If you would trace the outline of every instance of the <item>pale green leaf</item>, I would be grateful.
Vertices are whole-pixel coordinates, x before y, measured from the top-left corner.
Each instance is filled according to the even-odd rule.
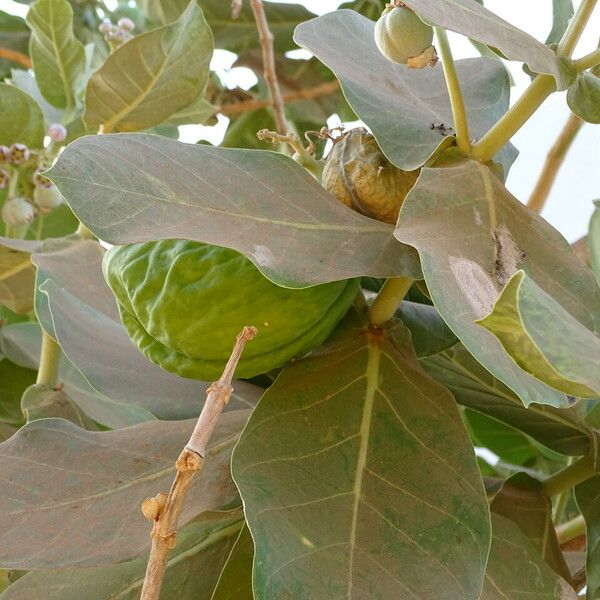
[[[297,600],[320,598],[426,598],[430,600],[477,600],[480,591],[490,542],[488,506],[471,445],[451,395],[419,368],[407,330],[402,341],[397,333],[392,341],[352,326],[347,336],[285,370],[262,398],[235,449],[232,465],[234,478],[243,497],[247,521],[255,542],[254,591],[256,600],[288,597]]]
[[[575,591],[544,562],[535,546],[517,526],[505,517],[492,513],[493,539],[483,589],[479,600],[578,600]]]
[[[24,416],[21,410],[21,397],[24,391],[31,385],[35,383],[36,377],[36,372],[32,370],[18,365],[10,361],[7,357],[0,353],[0,423],[18,426],[22,425],[24,421]]]
[[[463,161],[441,169],[424,168],[415,186],[404,201],[395,234],[400,241],[413,245],[419,252],[425,279],[434,304],[448,325],[478,361],[497,378],[518,394],[526,406],[533,402],[561,406],[568,405],[565,396],[525,372],[507,355],[498,339],[475,322],[489,314],[503,287],[517,270],[522,269],[580,323],[592,331],[600,328],[600,290],[592,273],[580,260],[563,237],[543,219],[530,211],[515,198],[508,191],[486,166],[474,161]]]
[[[506,285],[489,315],[476,322],[490,331],[498,338],[506,351],[522,369],[554,388],[576,397],[594,398],[600,394],[600,338],[585,327],[522,271],[517,271]]]
[[[53,106],[45,99],[40,90],[33,74],[29,71],[14,69],[11,72],[11,76],[10,80],[11,84],[27,94],[38,104],[44,116],[46,127],[53,123],[60,123],[62,119],[63,111]],[[44,131],[42,130],[41,138],[43,142]]]
[[[574,9],[572,0],[552,0],[553,16],[553,24],[552,29],[546,40],[546,44],[556,44],[559,42],[566,30],[570,20],[574,13]]]
[[[98,430],[97,425],[82,411],[78,407],[67,395],[60,387],[54,388],[44,384],[37,384],[31,386],[25,391],[21,400],[21,408],[26,417],[28,423],[37,419],[57,417],[64,419],[72,422],[82,428],[90,430]]]
[[[41,419],[27,424],[14,436],[0,445],[0,562],[5,568],[28,569],[74,566],[94,566],[126,560],[147,550],[150,542],[148,522],[138,508],[142,500],[169,488],[174,476],[174,462],[189,438],[196,420],[170,422],[155,421],[113,431],[90,432],[62,419]],[[237,491],[229,473],[230,454],[250,411],[231,411],[222,415],[209,447],[206,464],[193,481],[182,512],[182,526],[201,512],[215,510],[237,501]]]
[[[404,3],[412,9],[425,21],[448,30],[456,32],[495,48],[511,60],[524,62],[533,72],[552,75],[556,80],[559,89],[565,89],[569,83],[563,72],[560,61],[552,50],[529,34],[515,27],[499,17],[475,0],[408,0]]]
[[[580,484],[575,487],[575,498],[586,523],[587,557],[586,555],[587,600],[597,600],[600,596],[600,476],[597,475]]]
[[[198,99],[206,85],[213,48],[212,34],[197,3],[192,1],[186,10],[176,22],[136,36],[111,54],[102,67],[91,77],[86,90],[84,121],[89,130],[104,127],[105,132],[116,131],[138,131],[157,125]]]
[[[213,587],[243,524],[241,510],[220,513],[205,513],[177,532],[177,544],[170,553],[161,592],[162,599],[210,600]],[[111,599],[126,600],[139,600],[147,561],[147,555],[137,559],[119,564],[89,568],[72,568],[53,570],[32,571],[19,579],[0,595],[1,600],[83,600],[107,600]]]
[[[411,170],[423,165],[434,152],[452,143],[450,137],[453,117],[441,64],[432,69],[416,70],[389,61],[379,51],[374,40],[374,23],[353,11],[343,10],[330,13],[299,26],[294,36],[297,43],[312,52],[338,76],[349,104],[360,118],[369,126],[383,151],[392,163],[405,170]],[[484,58],[457,60],[457,69],[473,136],[480,138],[508,109],[510,86],[506,71],[500,61]],[[516,157],[516,150],[510,144],[497,156],[506,172]]]
[[[595,444],[593,432],[588,428],[575,410],[571,408],[559,409],[546,405],[532,403],[526,409],[517,395],[495,378],[472,357],[462,345],[458,344],[446,352],[427,358],[422,363],[427,372],[450,389],[459,403],[466,407],[497,420],[527,434],[541,444],[557,452],[570,456],[582,456],[591,452]]]
[[[335,199],[302,167],[290,158],[276,152],[237,150],[186,144],[147,134],[84,136],[68,146],[49,173],[78,217],[101,239],[118,244],[178,237],[229,247],[246,254],[268,278],[283,286],[300,287],[366,275],[386,277],[399,275],[420,276],[420,269],[414,250],[398,243],[393,236],[393,226],[360,215]]]
[[[137,0],[136,4],[139,9],[147,19],[154,23],[163,25],[168,24],[178,19],[189,4],[189,0]]]
[[[26,18],[28,24],[32,31],[30,43],[30,53],[38,87],[48,102],[56,107],[65,109],[69,114],[77,106],[77,95],[86,66],[85,52],[83,44],[75,38],[73,31],[73,10],[67,0],[37,0],[30,8]]]
[[[35,149],[43,148],[44,132],[44,118],[40,108],[31,96],[12,85],[0,82],[0,144],[8,146],[14,143],[21,143]]]
[[[588,241],[592,268],[600,286],[600,201],[595,201],[595,209],[590,220]]]
[[[165,125],[169,125],[178,126],[188,124],[203,124],[210,118],[215,115],[217,111],[217,107],[214,106],[204,98],[200,98],[174,113],[165,121]]]

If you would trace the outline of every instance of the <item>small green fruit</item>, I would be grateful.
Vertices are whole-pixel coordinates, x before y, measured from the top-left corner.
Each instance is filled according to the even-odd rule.
[[[2,207],[1,215],[5,224],[9,226],[16,226],[25,225],[31,223],[35,217],[35,211],[33,207],[25,198],[19,197],[14,197],[6,200]]]
[[[375,42],[381,53],[389,60],[396,63],[407,64],[411,59],[415,59],[431,48],[433,39],[433,28],[425,23],[412,11],[406,7],[391,7],[384,12],[375,25]]]
[[[33,194],[33,199],[35,203],[42,212],[49,212],[63,203],[64,199],[62,195],[56,186],[52,184],[48,185],[36,185]]]
[[[420,171],[403,171],[391,163],[381,151],[374,137],[362,128],[356,128],[344,134],[335,144],[326,161],[322,175],[322,185],[334,196],[343,203],[366,216],[388,223],[395,224],[406,195],[415,184]]]
[[[570,87],[567,93],[567,103],[572,112],[584,121],[594,124],[600,124],[600,78],[594,74],[589,72],[584,72],[579,75],[574,85]]]
[[[255,325],[260,333],[246,348],[236,371],[238,377],[249,378],[281,366],[294,357],[303,355],[322,344],[350,307],[359,288],[359,280],[340,281],[308,288],[295,290],[279,287],[264,277],[248,259],[232,250],[185,240],[166,240],[157,242],[135,244],[113,248],[106,254],[103,265],[104,275],[116,298],[123,323],[133,341],[147,358],[166,370],[187,378],[209,380],[219,378],[231,352],[236,335],[247,325]]]

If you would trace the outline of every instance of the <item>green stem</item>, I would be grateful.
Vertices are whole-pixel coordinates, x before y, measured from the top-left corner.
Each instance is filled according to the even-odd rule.
[[[600,48],[597,48],[596,50],[575,61],[574,60],[574,64],[580,72],[600,65]]]
[[[446,31],[442,28],[436,27],[435,29],[438,42],[438,48],[442,62],[447,87],[450,99],[453,116],[454,126],[456,133],[457,146],[465,155],[469,155],[471,151],[471,143],[469,133],[468,121],[463,97]]]
[[[5,237],[15,239],[24,239],[27,233],[29,226],[28,224],[22,225],[11,225],[5,224]]]
[[[36,384],[44,384],[52,387],[56,386],[60,362],[61,350],[57,342],[43,330],[42,339],[42,343],[39,367]]]
[[[20,174],[18,170],[14,168],[10,168],[10,177],[8,190],[7,195],[8,199],[14,197],[18,195],[18,186]]]
[[[94,235],[84,224],[80,222],[77,228],[76,233],[80,238],[84,239],[88,239],[92,240],[96,238],[95,237]]]
[[[542,491],[545,495],[550,497],[561,493],[568,490],[585,481],[596,474],[594,457],[586,456],[555,474],[547,478],[542,485]]]
[[[562,38],[557,47],[557,53],[570,58],[589,20],[598,0],[582,0],[575,14],[569,24]]]
[[[586,526],[584,517],[580,515],[556,527],[556,531],[559,543],[562,545],[586,533]]]
[[[413,279],[404,277],[389,278],[380,290],[369,311],[369,320],[372,326],[381,326],[391,319],[400,304],[408,292],[414,281]]]
[[[473,146],[472,153],[473,157],[483,162],[491,160],[496,154],[528,120],[536,111],[551,93],[556,90],[555,78],[550,75],[538,75],[522,95],[502,118]]]

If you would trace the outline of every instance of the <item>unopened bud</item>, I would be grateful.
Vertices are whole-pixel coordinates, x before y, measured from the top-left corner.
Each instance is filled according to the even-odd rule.
[[[2,207],[1,214],[2,218],[6,225],[13,226],[25,225],[31,223],[35,217],[35,211],[32,205],[23,197],[14,197],[6,200]]]
[[[8,185],[10,180],[10,176],[9,172],[3,169],[0,169],[0,190],[5,189]]]
[[[28,148],[25,144],[15,143],[10,146],[8,160],[12,163],[17,165],[26,162],[30,157],[30,152]]]
[[[135,26],[134,22],[130,19],[126,17],[123,17],[118,20],[117,25],[122,29],[126,31],[130,32],[134,30]]]
[[[48,128],[47,133],[51,140],[57,142],[61,142],[65,140],[67,136],[67,130],[62,124],[58,123],[52,123]]]

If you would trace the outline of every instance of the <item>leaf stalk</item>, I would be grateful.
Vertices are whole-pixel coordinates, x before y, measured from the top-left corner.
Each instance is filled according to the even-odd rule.
[[[568,490],[585,481],[596,474],[594,457],[590,456],[586,456],[544,480],[542,487],[542,491],[545,495],[550,497],[561,493]]]
[[[380,290],[371,307],[368,314],[371,325],[377,327],[381,326],[387,322],[392,318],[398,307],[408,292],[415,280],[405,277],[389,278]]]

